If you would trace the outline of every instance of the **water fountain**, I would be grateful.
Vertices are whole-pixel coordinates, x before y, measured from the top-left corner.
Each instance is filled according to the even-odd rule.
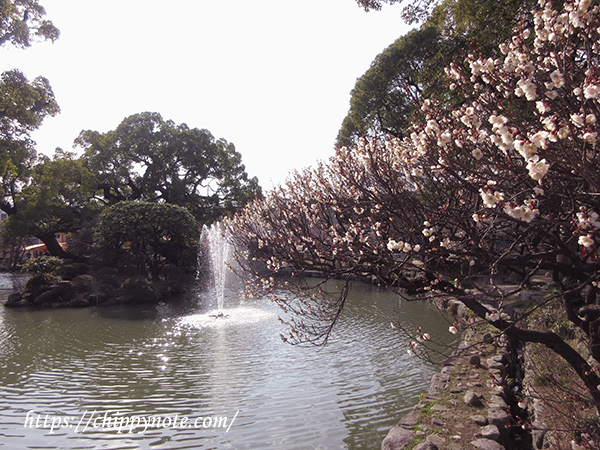
[[[231,263],[233,251],[232,246],[225,236],[222,224],[218,222],[210,226],[204,226],[202,233],[202,241],[205,245],[213,281],[217,303],[217,313],[211,316],[218,318],[225,318],[228,316],[224,312],[224,308],[225,292],[227,287],[230,270],[228,264]]]

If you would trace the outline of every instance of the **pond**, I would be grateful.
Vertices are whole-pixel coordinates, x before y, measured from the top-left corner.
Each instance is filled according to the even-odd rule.
[[[399,321],[412,330],[420,326],[434,337],[447,338],[448,323],[431,305],[421,302],[400,303],[397,295],[368,284],[356,284],[328,345],[323,348],[290,346],[280,340],[285,328],[277,319],[281,309],[267,300],[245,300],[229,292],[225,302],[226,319],[216,319],[208,313],[215,308],[214,293],[197,287],[182,298],[165,304],[53,310],[0,309],[0,449],[334,449],[376,449],[401,416],[416,403],[439,368],[407,355],[408,342],[389,322]],[[0,298],[2,302],[24,278],[18,275],[0,274]],[[328,289],[336,289],[335,283],[329,283]]]

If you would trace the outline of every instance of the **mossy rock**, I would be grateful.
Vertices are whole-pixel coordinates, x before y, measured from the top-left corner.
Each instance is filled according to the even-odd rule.
[[[26,284],[23,292],[23,296],[27,298],[37,297],[44,292],[50,289],[61,281],[58,277],[48,274],[36,274],[29,278]]]
[[[69,281],[61,281],[58,283],[53,285],[48,289],[35,296],[29,296],[29,302],[35,306],[48,307],[54,307],[69,306],[70,302],[74,299],[74,289]]]
[[[89,266],[85,264],[81,263],[68,263],[70,264],[65,264],[57,268],[53,273],[57,276],[66,280],[71,280],[75,278],[88,272]]]
[[[79,275],[72,279],[71,283],[74,289],[78,292],[92,292],[95,286],[94,277],[90,275]]]

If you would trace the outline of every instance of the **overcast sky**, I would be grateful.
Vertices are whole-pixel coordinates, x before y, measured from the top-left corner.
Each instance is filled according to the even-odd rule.
[[[144,0],[40,0],[48,17],[61,31],[61,38],[54,43],[37,43],[25,51],[6,46],[0,50],[0,70],[19,68],[31,80],[39,75],[48,77],[62,113],[46,120],[34,135],[39,152],[52,155],[56,147],[72,151],[73,142],[83,128],[105,132],[116,128],[126,116],[145,111],[159,112],[164,118],[196,128],[207,128],[214,136],[235,143],[250,176],[258,176],[261,185],[267,190],[284,181],[292,169],[301,169],[331,157],[336,135],[349,107],[350,91],[378,53],[408,30],[401,20],[399,5],[387,6],[381,11],[364,12],[353,0]]]

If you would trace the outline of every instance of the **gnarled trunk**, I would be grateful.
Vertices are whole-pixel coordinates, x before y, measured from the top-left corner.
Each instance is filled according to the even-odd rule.
[[[65,251],[65,250],[58,242],[56,238],[54,233],[45,233],[47,234],[42,234],[35,236],[45,244],[49,254],[53,256],[59,257],[65,259],[70,257],[69,253]]]

